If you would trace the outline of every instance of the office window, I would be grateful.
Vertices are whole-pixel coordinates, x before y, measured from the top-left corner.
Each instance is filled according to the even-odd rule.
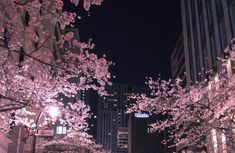
[[[202,0],[197,0],[198,6],[199,13],[201,10],[202,12]]]
[[[229,6],[233,1],[234,0],[227,0],[227,5]]]
[[[215,35],[213,32],[210,37],[210,42],[211,52],[211,56],[212,66],[216,66],[217,56],[217,49],[216,51],[217,47],[216,49]]]
[[[187,31],[189,34],[190,28],[190,24],[189,15],[189,11],[188,0],[186,0],[184,1],[185,7],[185,11],[186,21]]]
[[[222,54],[227,45],[226,31],[225,26],[225,22],[223,17],[219,23],[219,26],[220,38],[222,50]]]
[[[216,131],[217,130],[213,129],[211,131],[212,138],[212,142],[214,153],[218,153],[218,147],[217,136]]]
[[[207,7],[206,5],[207,9],[207,14],[208,20],[209,28],[212,27],[213,27],[213,17],[211,4],[210,0],[207,0],[206,3]]]
[[[199,50],[196,50],[195,52],[196,56],[195,54],[196,69],[197,77],[197,81],[201,81],[201,72],[200,61]]]
[[[230,13],[231,23],[233,34],[234,38],[235,36],[235,0],[230,7],[229,9]]]
[[[194,38],[195,50],[198,50],[199,47],[198,44],[199,46],[198,41],[197,29],[195,25],[194,24],[193,30]]]
[[[188,37],[188,45],[189,55],[190,69],[190,78],[192,82],[192,84],[195,80],[193,70],[193,64],[194,66],[193,62],[192,47],[192,42],[190,34]]]
[[[231,71],[231,75],[234,75],[235,73],[235,60],[230,60],[231,64],[231,68],[230,66]]]
[[[195,55],[196,69],[197,77],[197,81],[200,81],[200,75],[199,75],[201,72],[200,62],[199,49],[198,39],[197,30],[196,26],[193,27],[194,39],[194,43]]]
[[[203,68],[204,72],[208,71],[209,69],[208,58],[208,54],[206,48],[206,46],[203,46],[202,51],[202,53],[203,57],[202,55],[203,59]]]
[[[227,153],[227,149],[226,138],[225,131],[223,131],[222,133],[221,131],[221,135],[222,149],[222,153]]]
[[[216,6],[217,12],[223,11],[222,10],[222,0],[216,0]]]
[[[200,29],[201,33],[202,45],[204,40],[205,40],[205,27],[204,22],[203,13],[201,12],[199,16],[199,21],[200,19],[199,23],[200,21]]]
[[[193,1],[190,1],[191,9],[192,17],[192,21],[194,25],[196,22],[196,18],[195,5],[194,0],[192,0]]]
[[[67,128],[64,126],[57,126],[56,129],[56,134],[63,135],[65,135],[67,132]]]

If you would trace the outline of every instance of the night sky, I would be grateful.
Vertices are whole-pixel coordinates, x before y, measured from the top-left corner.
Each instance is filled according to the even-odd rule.
[[[152,77],[157,78],[159,74],[165,79],[170,78],[170,57],[181,31],[181,23],[180,0],[165,1],[151,0],[146,1],[140,0],[104,0],[103,4],[98,7],[93,7],[89,13],[89,15],[80,12],[82,19],[77,22],[76,25],[79,29],[81,41],[87,41],[91,37],[96,45],[94,52],[101,56],[104,54],[107,56],[107,59],[113,61],[116,65],[112,67],[111,72],[117,77],[112,82],[121,83],[125,83],[131,85],[143,85],[147,77],[151,76]]]

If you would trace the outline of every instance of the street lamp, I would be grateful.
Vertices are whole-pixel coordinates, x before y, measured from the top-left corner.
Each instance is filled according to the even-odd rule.
[[[54,106],[49,106],[45,107],[41,112],[40,111],[36,119],[35,124],[35,128],[37,131],[39,120],[40,122],[41,116],[44,115],[42,114],[46,112],[52,119],[56,119],[59,115],[60,114],[59,109],[58,107]],[[37,138],[36,134],[33,135],[32,146],[32,153],[35,153],[36,149],[36,138]]]
[[[58,117],[60,112],[59,113],[59,108],[55,106],[49,106],[48,109],[48,113],[52,119],[54,119]]]

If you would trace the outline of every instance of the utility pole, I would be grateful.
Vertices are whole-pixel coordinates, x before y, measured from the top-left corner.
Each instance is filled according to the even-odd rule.
[[[15,126],[8,134],[8,138],[13,141],[11,142],[13,143],[9,143],[8,148],[8,153],[23,153],[24,151],[24,146],[25,142],[23,141],[26,133],[27,131],[25,127],[18,125],[20,126]]]

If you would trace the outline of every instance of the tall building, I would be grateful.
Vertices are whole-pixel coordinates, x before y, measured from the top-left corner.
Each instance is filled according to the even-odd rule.
[[[147,93],[147,88],[130,86],[122,84],[113,84],[112,86],[108,86],[106,89],[109,95],[106,97],[100,97],[98,101],[98,106],[97,127],[97,142],[103,145],[105,149],[109,150],[113,153],[127,153],[128,151],[128,146],[127,142],[128,142],[127,138],[128,134],[127,130],[128,124],[128,116],[125,112],[127,108],[129,103],[131,103],[131,99],[128,97],[133,93]]]
[[[216,57],[224,57],[224,50],[229,43],[231,39],[235,36],[235,0],[181,0],[182,23],[183,25],[183,38],[184,50],[185,56],[187,84],[189,85],[208,77],[209,72],[216,72],[220,65]]]
[[[172,79],[175,80],[176,78],[180,78],[182,80],[182,84],[180,85],[185,86],[187,83],[186,76],[185,71],[186,73],[185,57],[184,53],[183,38],[183,34],[181,33],[175,47],[173,52],[171,56],[171,69]]]
[[[209,77],[219,71],[221,67],[221,63],[218,59],[218,57],[225,57],[224,49],[230,44],[230,42],[235,35],[235,0],[181,0],[182,23],[183,25],[183,40],[185,60],[186,71],[187,85],[190,85]],[[215,153],[223,152],[224,153],[229,153],[230,151],[225,149],[223,144],[226,139],[226,135],[220,133],[215,130],[211,130],[206,139],[209,143],[208,149],[212,148],[212,152]],[[192,152],[193,148],[184,149],[181,147],[177,147],[177,152],[187,153],[188,152]],[[234,61],[229,61],[228,65],[228,74],[233,73],[233,67]],[[194,150],[193,152],[198,152]]]

